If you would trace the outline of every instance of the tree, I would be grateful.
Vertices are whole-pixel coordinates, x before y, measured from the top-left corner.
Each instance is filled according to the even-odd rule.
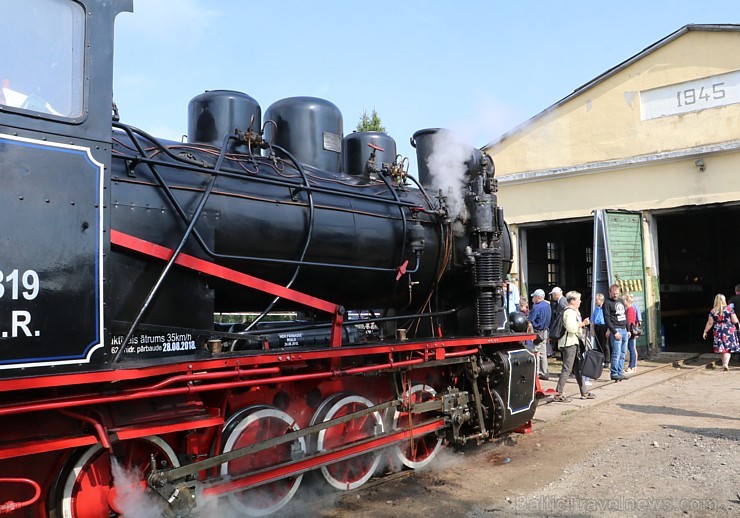
[[[373,107],[371,114],[369,116],[365,109],[356,128],[357,131],[369,131],[386,132],[385,126],[382,126],[381,120],[377,113]]]

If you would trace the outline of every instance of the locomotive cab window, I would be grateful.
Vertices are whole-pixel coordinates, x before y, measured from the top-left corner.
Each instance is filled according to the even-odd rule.
[[[13,109],[25,110],[39,114],[76,119],[83,114],[84,43],[85,11],[81,5],[71,0],[25,0],[21,2],[9,0],[0,0],[2,15],[0,19],[0,33],[3,37],[4,44],[0,46],[0,105]]]

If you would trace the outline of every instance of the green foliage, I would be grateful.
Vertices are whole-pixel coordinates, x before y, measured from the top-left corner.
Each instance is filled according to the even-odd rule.
[[[373,108],[370,116],[365,109],[356,128],[357,131],[369,131],[386,132],[385,126],[382,126],[382,122],[375,109]]]

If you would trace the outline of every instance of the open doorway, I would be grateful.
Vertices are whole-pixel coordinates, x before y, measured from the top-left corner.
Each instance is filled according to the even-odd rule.
[[[560,222],[539,226],[529,226],[520,229],[520,234],[523,238],[523,261],[527,262],[525,267],[528,292],[532,292],[541,287],[547,294],[555,286],[561,287],[564,293],[574,289],[582,294],[581,310],[583,317],[590,316],[591,300],[591,287],[593,279],[593,219],[581,221]]]
[[[655,215],[657,225],[660,283],[661,315],[667,351],[711,352],[711,338],[704,342],[701,337],[715,294],[722,293],[729,297],[734,293],[734,286],[740,282],[740,242],[737,238],[740,219],[740,206],[725,206],[682,207],[681,212]]]

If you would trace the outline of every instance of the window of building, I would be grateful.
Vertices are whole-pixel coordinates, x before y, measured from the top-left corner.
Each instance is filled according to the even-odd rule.
[[[593,251],[591,246],[585,248],[586,275],[586,284],[588,287],[592,287],[593,277]]]
[[[554,242],[546,242],[547,256],[547,283],[552,286],[560,284],[560,257],[558,244]]]
[[[21,2],[3,2],[0,30],[5,44],[0,46],[0,104],[10,107],[48,115],[77,118],[83,114],[84,70],[84,43],[85,13],[82,5],[70,0],[25,0]]]

